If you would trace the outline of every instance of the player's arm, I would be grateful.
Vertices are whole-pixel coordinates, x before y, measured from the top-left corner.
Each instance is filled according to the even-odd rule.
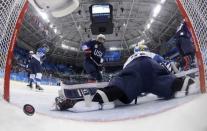
[[[91,48],[86,44],[88,43],[84,43],[82,46],[82,49],[85,55],[86,56],[90,57],[92,52]]]
[[[155,54],[154,58],[153,59],[159,63],[161,63],[165,61],[163,57],[158,54]]]

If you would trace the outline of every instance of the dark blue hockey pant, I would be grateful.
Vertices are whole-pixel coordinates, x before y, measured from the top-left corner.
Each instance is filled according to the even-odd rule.
[[[166,98],[167,99],[172,97],[173,93],[171,88],[172,84],[175,79],[174,75],[169,73],[166,69],[150,58],[146,57],[141,57],[134,60],[130,63],[116,76],[110,81],[109,86],[114,86],[120,89],[127,96],[123,99],[119,99],[123,102],[126,103],[130,103],[142,93],[152,93],[160,97]]]
[[[99,67],[92,61],[88,59],[84,60],[83,66],[87,74],[88,73],[90,75],[91,79],[96,79],[94,80],[101,81],[102,80],[102,76],[100,72]]]
[[[28,66],[29,70],[30,70],[30,74],[32,74],[41,73],[42,71],[42,67],[40,62],[34,58],[32,58]]]

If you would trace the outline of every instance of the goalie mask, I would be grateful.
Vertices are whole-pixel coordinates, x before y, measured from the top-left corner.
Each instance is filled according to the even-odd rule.
[[[149,51],[149,48],[145,45],[141,44],[136,46],[135,45],[134,52],[135,53],[136,53],[140,51]]]

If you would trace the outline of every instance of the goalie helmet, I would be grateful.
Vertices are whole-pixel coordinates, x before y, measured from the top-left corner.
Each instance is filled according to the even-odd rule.
[[[138,44],[140,45],[136,45],[134,49],[134,53],[136,53],[140,51],[149,51],[149,49],[146,45],[142,44]]]

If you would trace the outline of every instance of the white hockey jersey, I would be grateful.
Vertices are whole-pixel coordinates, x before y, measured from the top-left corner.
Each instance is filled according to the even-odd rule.
[[[32,57],[33,57],[41,63],[42,62],[41,59],[43,57],[46,55],[46,49],[44,48],[39,48],[36,53],[37,54],[33,54]]]
[[[138,52],[137,52],[130,56],[125,63],[123,67],[123,69],[132,61],[137,58],[144,56],[149,57],[153,59],[159,63],[163,62],[164,60],[165,59],[161,56],[157,54],[151,52],[145,51],[140,51]]]

